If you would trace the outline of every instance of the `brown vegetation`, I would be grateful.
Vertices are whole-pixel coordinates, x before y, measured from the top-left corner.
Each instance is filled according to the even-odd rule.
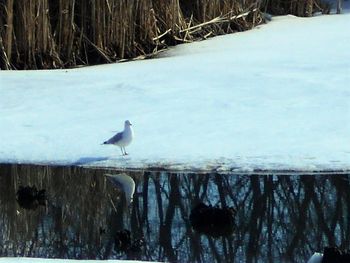
[[[174,0],[26,0],[0,0],[0,69],[29,69],[62,68],[111,62],[139,57],[144,58],[156,53],[168,46],[233,32],[247,30],[264,21],[261,10],[277,14],[283,14],[290,13],[301,16],[308,16],[321,8],[320,0],[299,0],[295,1],[283,0],[200,0],[194,1]]]

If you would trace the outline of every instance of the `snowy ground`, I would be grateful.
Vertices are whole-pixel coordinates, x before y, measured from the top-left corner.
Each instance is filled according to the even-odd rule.
[[[299,18],[292,16],[276,17],[268,24],[246,32],[218,37],[206,41],[177,46],[158,59],[106,65],[69,70],[41,71],[0,71],[0,162],[24,162],[143,168],[150,166],[162,166],[170,168],[188,168],[250,171],[254,169],[270,169],[275,170],[290,169],[313,170],[350,169],[350,33],[350,13],[341,15],[319,16],[312,18]],[[136,137],[131,146],[127,148],[130,156],[122,157],[117,147],[100,145],[122,127],[125,119],[132,121]]]

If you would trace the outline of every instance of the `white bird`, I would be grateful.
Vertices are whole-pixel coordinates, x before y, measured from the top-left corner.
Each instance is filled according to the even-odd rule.
[[[316,251],[308,261],[307,263],[321,263],[323,258],[323,254],[322,253],[318,253]]]
[[[123,156],[128,154],[125,149],[125,147],[129,145],[132,141],[134,136],[134,133],[132,127],[131,128],[132,125],[129,120],[126,120],[124,124],[124,129],[123,131],[118,133],[112,137],[108,140],[103,143],[104,144],[111,144],[119,146],[122,152],[122,154]]]
[[[106,177],[110,179],[115,186],[120,187],[121,187],[125,194],[125,197],[127,205],[128,206],[132,203],[135,190],[135,182],[131,177],[124,173],[120,173],[122,174],[105,174]]]

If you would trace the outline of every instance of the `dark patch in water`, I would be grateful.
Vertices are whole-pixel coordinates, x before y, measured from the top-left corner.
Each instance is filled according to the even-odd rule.
[[[234,229],[234,221],[236,212],[233,207],[225,207],[221,208],[217,207],[213,207],[210,205],[206,205],[201,202],[191,210],[190,219],[191,224],[192,228],[200,233],[203,233],[210,236],[216,237],[225,236],[229,236],[233,233]]]
[[[341,250],[337,247],[325,247],[323,253],[322,263],[349,263],[350,261],[350,252],[346,250],[347,251],[343,251]]]
[[[128,256],[128,258],[133,258],[137,259],[139,254],[140,255],[142,251],[142,247],[144,246],[144,240],[139,238],[140,239],[134,239],[132,236],[130,231],[126,229],[119,231],[115,234],[115,246],[117,251],[122,253],[126,253]]]
[[[19,188],[16,194],[18,203],[22,208],[34,210],[38,208],[39,205],[45,206],[46,204],[47,197],[46,196],[46,191],[45,189],[37,190],[36,186],[28,186],[22,187],[24,186],[19,186]]]

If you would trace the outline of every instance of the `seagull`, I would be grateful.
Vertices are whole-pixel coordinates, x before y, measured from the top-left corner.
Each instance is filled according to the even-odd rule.
[[[124,173],[119,173],[121,174],[105,174],[106,177],[111,180],[113,184],[117,187],[121,187],[125,194],[126,202],[128,207],[133,201],[133,197],[135,190],[135,181],[128,175]]]
[[[121,150],[123,156],[128,154],[125,149],[125,147],[129,145],[132,141],[134,136],[134,133],[132,127],[131,128],[132,125],[129,120],[126,120],[124,124],[124,129],[123,131],[118,133],[112,137],[108,140],[102,143],[105,144],[111,144],[119,146]]]
[[[325,247],[323,253],[324,254],[315,252],[312,256],[308,261],[307,263],[327,263],[346,262],[350,262],[350,253],[345,250],[341,250],[337,247]]]
[[[312,256],[308,261],[307,263],[321,263],[323,258],[323,254],[315,252]]]

